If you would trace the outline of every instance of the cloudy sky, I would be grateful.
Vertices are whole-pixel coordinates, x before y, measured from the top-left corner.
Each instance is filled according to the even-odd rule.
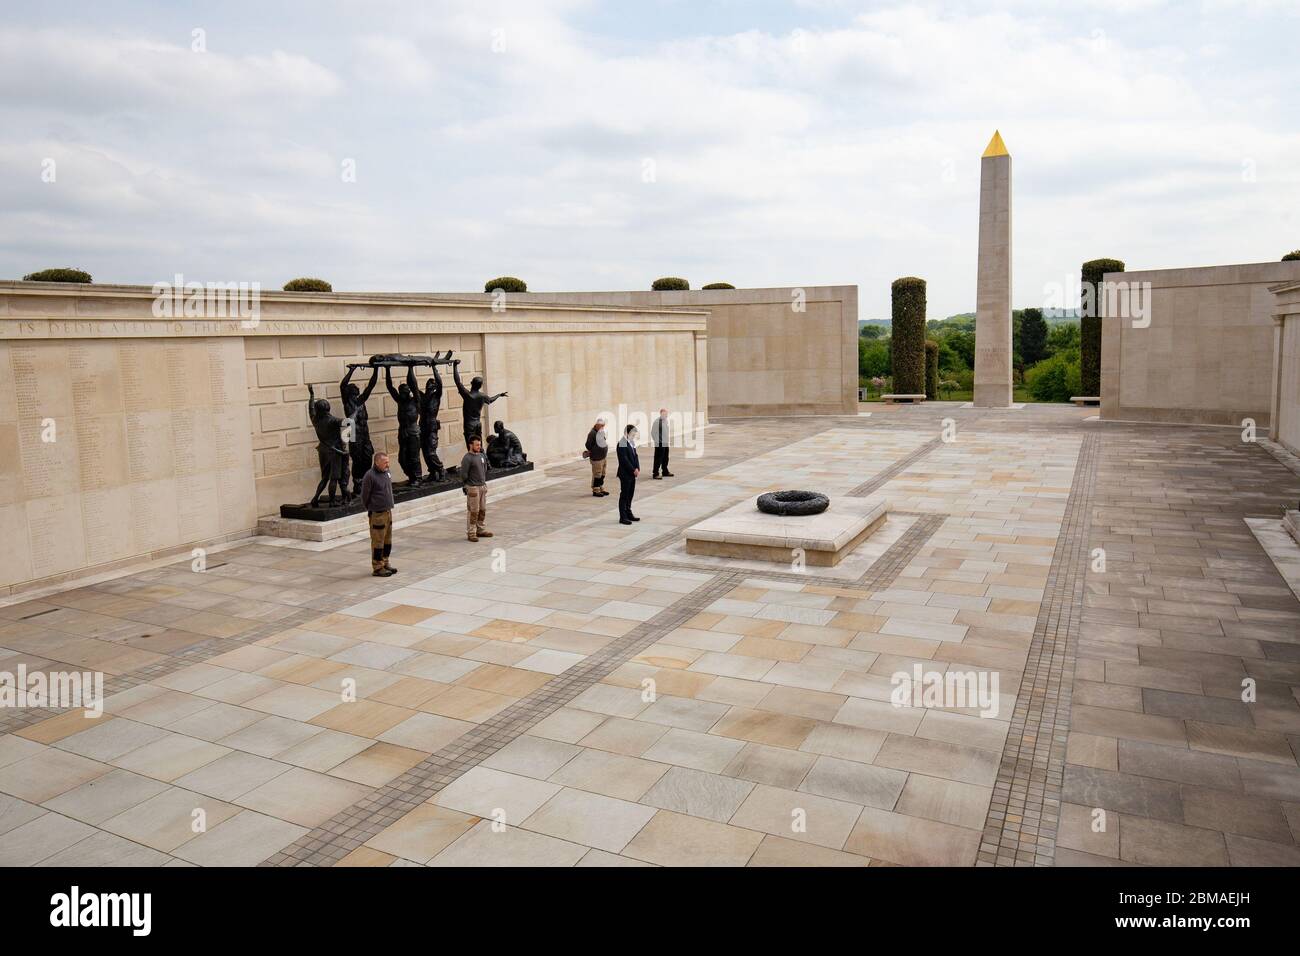
[[[106,282],[152,283],[182,272],[189,281],[258,281],[270,289],[297,275],[322,275],[339,290],[468,291],[499,274],[521,275],[535,291],[644,288],[660,274],[746,285],[858,284],[862,318],[887,316],[889,281],[911,273],[928,279],[931,318],[974,308],[979,155],[997,127],[1014,157],[1016,306],[1038,304],[1076,280],[1084,258],[1121,257],[1131,269],[1273,260],[1300,245],[1300,0],[1010,0],[970,3],[523,0],[163,3],[53,1],[8,9],[0,33],[0,277],[71,264]]]

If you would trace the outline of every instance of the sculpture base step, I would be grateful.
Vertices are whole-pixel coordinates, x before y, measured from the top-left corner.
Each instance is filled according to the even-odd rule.
[[[314,507],[309,503],[280,505],[280,518],[324,522],[359,514],[364,511],[359,496],[345,504],[339,501],[330,506],[323,498],[320,504]],[[395,483],[393,489],[395,506],[461,488],[462,482],[456,472],[456,467],[452,466],[441,481],[412,485],[408,482]],[[505,469],[491,469],[488,474],[488,482],[532,471],[534,467],[533,462],[527,462],[522,465]]]
[[[259,518],[257,533],[265,536],[328,544],[348,535],[366,535],[369,523],[368,514],[359,511],[329,520],[306,519],[275,515]],[[448,493],[446,485],[430,485],[430,493],[395,502],[393,517],[395,529],[444,515],[463,515],[465,511],[464,496],[458,484]],[[489,487],[489,498],[497,501],[551,482],[543,469],[535,469],[529,462],[527,467],[493,472]]]

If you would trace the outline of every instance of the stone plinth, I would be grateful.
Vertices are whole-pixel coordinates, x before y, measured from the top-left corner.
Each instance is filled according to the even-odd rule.
[[[359,494],[345,504],[339,501],[332,505],[328,504],[328,497],[322,496],[320,504],[313,508],[309,503],[281,505],[280,518],[322,522],[326,522],[362,513],[363,509]],[[423,498],[461,489],[462,485],[456,466],[452,466],[441,481],[411,485],[410,481],[394,482],[393,493],[395,506]],[[521,465],[504,469],[491,469],[488,474],[488,481],[495,482],[512,475],[533,470],[534,465],[531,461]]]
[[[1012,315],[1011,300],[1012,276],[1011,158],[999,133],[995,132],[981,160],[980,202],[976,307],[976,338],[973,403],[975,407],[1009,407],[1012,403]]]
[[[353,534],[366,532],[368,527],[368,515],[362,511],[329,520],[316,520],[278,516],[266,516],[258,520],[257,533],[262,535],[316,542],[332,541]],[[394,526],[398,527],[418,521],[449,514],[465,513],[464,494],[457,485],[455,489],[395,502],[394,510]],[[488,485],[489,504],[492,499],[519,493],[542,483],[545,475],[543,470],[529,469],[516,471],[494,478]]]
[[[803,550],[805,564],[832,568],[883,524],[888,516],[887,501],[858,498],[831,498],[829,509],[817,515],[799,517],[771,515],[759,511],[752,500],[747,500],[688,528],[685,533],[686,552],[695,554],[790,563],[797,548]]]

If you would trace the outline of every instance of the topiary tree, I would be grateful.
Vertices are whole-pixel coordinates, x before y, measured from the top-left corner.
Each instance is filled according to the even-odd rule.
[[[1300,248],[1284,255],[1280,261],[1295,261],[1300,260]]]
[[[701,289],[708,290],[733,290],[737,287],[729,283],[725,282],[717,282],[704,285]]]
[[[319,278],[299,277],[286,282],[283,287],[283,291],[290,292],[332,292],[332,285],[327,281]]]
[[[1081,267],[1080,376],[1081,395],[1091,397],[1100,396],[1100,377],[1101,357],[1103,276],[1109,272],[1125,272],[1125,263],[1115,259],[1102,258],[1084,262]]]
[[[92,276],[85,271],[69,267],[47,269],[27,274],[23,276],[24,281],[60,282],[69,283],[81,283],[88,284],[92,283]]]
[[[937,396],[937,390],[939,379],[939,344],[932,340],[926,340],[924,344],[925,352],[925,392],[927,400],[935,400]]]
[[[1048,326],[1040,308],[1025,308],[1023,314],[1020,329],[1019,353],[1025,366],[1031,366],[1046,356]]]
[[[520,293],[527,292],[526,282],[518,278],[510,276],[503,276],[485,282],[484,292],[490,293],[499,289],[507,293]]]
[[[895,394],[921,394],[927,392],[925,368],[926,281],[916,277],[902,277],[892,283],[891,364]]]
[[[685,279],[678,277],[662,277],[653,281],[651,287],[652,291],[686,291],[690,289],[689,282]]]

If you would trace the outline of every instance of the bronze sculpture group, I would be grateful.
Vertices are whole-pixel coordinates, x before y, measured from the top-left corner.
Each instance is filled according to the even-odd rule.
[[[483,378],[475,376],[466,390],[459,375],[460,360],[449,351],[432,355],[382,354],[371,356],[367,363],[349,363],[340,387],[344,419],[332,414],[329,400],[318,398],[309,384],[308,413],[317,436],[320,481],[311,500],[311,507],[320,507],[322,493],[328,488],[328,505],[333,506],[340,491],[345,505],[360,493],[362,479],[371,466],[374,453],[366,405],[383,368],[386,387],[396,406],[398,462],[411,487],[444,482],[448,476],[438,454],[440,424],[438,417],[444,390],[438,365],[452,365],[454,383],[462,399],[463,432],[467,446],[472,435],[482,439],[482,409],[509,392],[491,395],[483,391]],[[528,461],[517,436],[498,421],[487,441],[487,459],[492,468],[513,468]],[[364,390],[351,381],[356,370],[370,368],[371,376]],[[421,392],[415,373],[416,367],[429,367],[432,374]],[[405,366],[406,380],[394,388],[391,369]]]

